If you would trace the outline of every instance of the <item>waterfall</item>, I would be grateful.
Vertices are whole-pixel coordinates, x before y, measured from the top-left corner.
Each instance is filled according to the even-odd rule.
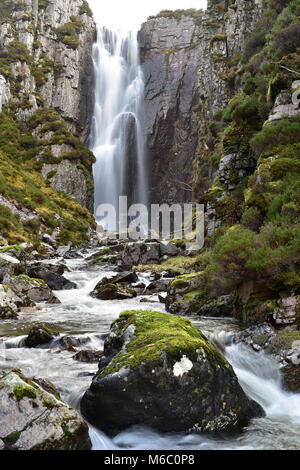
[[[95,105],[90,140],[90,147],[96,158],[96,162],[94,166],[95,196],[95,211],[100,204],[111,204],[117,209],[120,196],[127,196],[129,205],[134,203],[147,204],[147,182],[144,143],[141,121],[141,117],[144,89],[143,75],[139,61],[139,52],[137,34],[113,32],[104,27],[98,28],[97,41],[94,45],[93,56],[95,75]]]

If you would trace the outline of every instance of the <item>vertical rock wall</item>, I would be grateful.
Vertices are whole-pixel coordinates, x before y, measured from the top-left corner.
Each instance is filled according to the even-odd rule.
[[[96,27],[86,0],[3,0],[0,22],[0,109],[9,103],[14,109],[16,120],[28,122],[33,115],[49,108],[57,113],[57,120],[61,119],[60,139],[53,125],[50,132],[46,133],[42,127],[49,119],[49,114],[44,116],[44,121],[34,128],[32,133],[39,142],[49,143],[47,158],[38,157],[43,163],[42,172],[45,177],[51,173],[50,184],[55,189],[64,191],[86,207],[93,211],[92,159],[90,155],[86,156],[83,148],[71,137],[75,136],[83,142],[87,140],[93,111],[93,78],[92,47],[96,34]],[[68,172],[64,171],[67,166]]]
[[[236,91],[235,75],[239,65],[247,35],[253,28],[262,11],[262,0],[237,0],[229,5],[228,1],[224,4],[211,0],[206,12],[187,11],[163,12],[144,23],[139,34],[139,40],[146,86],[145,95],[144,125],[146,136],[148,157],[152,166],[151,201],[170,203],[188,201],[192,199],[193,176],[197,167],[197,151],[202,144],[206,146],[210,120],[217,111],[223,109]],[[212,180],[212,175],[207,172],[207,182]],[[200,139],[205,137],[205,143]]]

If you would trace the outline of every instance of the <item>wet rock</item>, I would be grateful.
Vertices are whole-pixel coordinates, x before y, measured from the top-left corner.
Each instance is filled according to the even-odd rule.
[[[285,389],[293,393],[295,393],[299,394],[300,392],[300,364],[299,364],[295,366],[293,365],[289,365],[286,367],[282,369],[283,385]]]
[[[105,277],[97,284],[95,288],[90,295],[93,297],[103,300],[123,299],[132,298],[137,295],[136,291],[132,288],[129,288],[131,283],[136,283],[138,280],[138,276],[133,272],[125,272],[118,275],[109,278]]]
[[[66,265],[61,263],[59,264],[53,264],[41,262],[36,262],[34,263],[29,265],[28,269],[32,270],[35,269],[37,270],[42,269],[40,270],[45,269],[50,272],[56,274],[63,275],[64,273],[67,269]]]
[[[133,425],[143,424],[165,432],[215,432],[236,429],[246,424],[253,417],[263,416],[263,412],[259,405],[247,398],[239,384],[232,367],[189,320],[158,312],[138,311],[136,312],[124,312],[112,326],[110,333],[105,342],[104,355],[99,364],[99,369],[81,402],[81,410],[90,422],[105,432],[113,435]]]
[[[36,278],[44,280],[50,289],[55,290],[67,290],[76,289],[77,287],[75,283],[70,281],[60,274],[54,272],[45,267],[40,266],[38,267],[31,267],[28,272],[28,275],[32,278]]]
[[[75,352],[76,350],[75,348],[79,347],[90,342],[90,338],[86,337],[81,337],[79,338],[71,336],[65,336],[59,339],[59,345],[61,348],[71,352]]]
[[[140,303],[155,303],[157,302],[157,298],[151,297],[143,297],[139,299]]]
[[[138,296],[139,295],[143,294],[145,293],[146,285],[142,282],[137,282],[139,283],[135,283],[131,285],[131,288],[134,289]]]
[[[101,351],[90,350],[86,349],[88,350],[82,350],[73,356],[73,359],[80,362],[89,363],[98,363],[100,360],[103,354],[103,352]]]
[[[55,386],[51,382],[46,379],[36,378],[31,379],[37,384],[44,390],[49,393],[54,395],[56,398],[60,400],[60,395],[57,390]]]
[[[205,316],[210,317],[232,317],[234,306],[234,295],[225,295],[227,296],[222,296],[211,302],[200,307],[197,313],[197,315],[205,317]]]
[[[90,295],[95,298],[102,300],[122,300],[131,299],[137,296],[136,292],[132,289],[123,288],[115,284],[112,284],[108,284],[96,286],[94,290]]]
[[[138,277],[136,273],[134,272],[123,272],[111,278],[109,278],[109,282],[115,284],[129,284],[138,282]]]
[[[35,348],[35,347],[44,345],[50,343],[53,339],[54,338],[50,332],[44,328],[40,328],[35,326],[30,331],[28,336],[25,341],[25,346],[29,348]]]
[[[76,411],[68,406],[51,393],[47,392],[35,382],[29,380],[18,372],[12,371],[0,377],[0,440],[5,444],[5,448],[11,450],[89,450],[91,446],[87,425]]]
[[[149,284],[146,289],[146,293],[152,293],[167,292],[168,287],[170,283],[170,279],[161,279],[154,281]]]
[[[0,319],[12,319],[17,318],[17,314],[22,306],[26,305],[26,301],[25,303],[6,285],[0,285]]]
[[[13,291],[23,300],[27,300],[28,306],[32,306],[32,303],[40,302],[57,303],[61,303],[54,295],[50,289],[43,280],[39,279],[33,279],[25,275],[21,275],[16,277],[12,277],[5,281],[8,287]]]
[[[203,304],[201,288],[200,290],[199,285],[201,278],[201,273],[194,273],[196,274],[183,275],[176,278],[169,284],[167,289],[166,306],[167,311],[176,315],[190,315],[196,313]]]

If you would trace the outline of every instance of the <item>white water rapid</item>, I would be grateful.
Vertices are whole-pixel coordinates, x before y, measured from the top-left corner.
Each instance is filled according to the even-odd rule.
[[[141,123],[141,118],[144,89],[143,74],[139,62],[139,53],[136,33],[128,33],[114,32],[102,27],[98,27],[97,41],[94,45],[93,54],[95,77],[95,105],[90,140],[90,147],[96,158],[94,169],[95,193],[95,212],[100,204],[109,204],[118,209],[119,196],[127,196],[129,205],[134,203],[147,204],[147,171],[145,157],[144,140]]]

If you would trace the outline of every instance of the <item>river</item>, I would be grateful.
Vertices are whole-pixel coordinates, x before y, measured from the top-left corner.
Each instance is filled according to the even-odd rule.
[[[18,321],[10,321],[0,322],[0,368],[19,368],[26,376],[46,378],[55,384],[64,400],[73,407],[79,407],[80,398],[89,386],[93,375],[97,369],[97,364],[87,364],[73,360],[74,352],[62,351],[58,346],[58,341],[62,336],[71,335],[77,338],[89,338],[89,343],[82,345],[83,349],[102,349],[105,337],[113,320],[124,310],[140,309],[164,311],[164,304],[160,303],[158,297],[149,297],[149,301],[145,303],[140,302],[141,297],[125,301],[103,301],[92,298],[89,294],[102,277],[115,273],[104,268],[92,268],[84,259],[92,253],[82,253],[82,257],[65,261],[70,272],[64,276],[78,285],[76,290],[54,292],[62,303],[57,305],[41,305],[37,311],[21,313]],[[164,434],[139,426],[126,430],[112,439],[90,426],[90,434],[94,450],[138,449],[149,450],[237,450],[248,449],[263,450],[280,449],[284,450],[300,449],[300,395],[285,392],[282,388],[279,366],[274,359],[262,353],[256,353],[242,345],[231,345],[230,340],[231,332],[238,330],[238,325],[231,319],[207,319],[196,317],[192,321],[209,337],[225,347],[226,357],[232,365],[245,392],[263,406],[267,417],[252,420],[249,426],[239,434],[214,436],[195,434]],[[22,347],[23,340],[33,324],[42,324],[53,326],[59,330],[59,334],[51,344],[42,348],[30,349]],[[147,283],[149,278],[146,274],[139,274],[142,281]],[[57,259],[50,262],[55,263],[63,261]]]

